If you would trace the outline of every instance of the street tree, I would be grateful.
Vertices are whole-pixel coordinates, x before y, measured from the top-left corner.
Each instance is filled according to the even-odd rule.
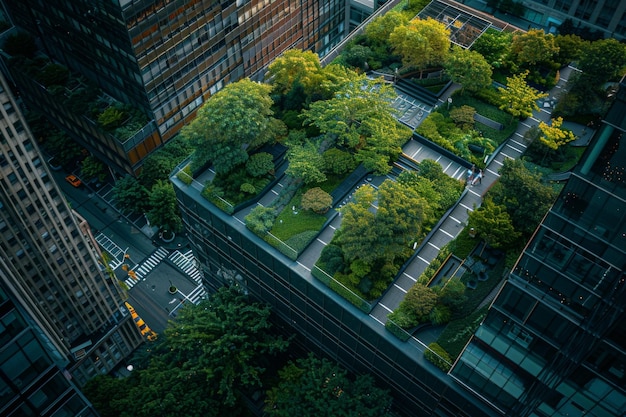
[[[529,71],[525,71],[521,73],[507,78],[507,83],[506,87],[498,87],[502,104],[498,108],[511,114],[512,118],[517,117],[527,118],[532,116],[533,110],[538,110],[537,100],[548,96],[548,94],[540,92],[526,83],[526,77]]]
[[[410,288],[401,304],[389,317],[395,324],[403,328],[412,327],[424,322],[428,321],[431,312],[437,303],[437,293],[432,289],[420,283],[416,283]]]
[[[619,80],[626,72],[626,45],[612,38],[593,41],[595,42],[588,43],[588,47],[584,49],[578,63],[578,68],[583,72],[579,82],[588,83],[598,87],[604,83],[613,80]]]
[[[100,160],[95,157],[90,155],[85,158],[82,162],[81,167],[81,173],[86,179],[90,179],[97,178],[101,182],[105,180],[107,175],[104,164]]]
[[[516,58],[517,62],[523,66],[534,66],[540,63],[548,63],[552,62],[554,56],[560,51],[554,35],[545,33],[542,29],[529,29],[526,33],[514,33],[511,45],[511,49]]]
[[[302,195],[301,204],[302,209],[307,210],[311,210],[317,213],[323,213],[327,211],[331,206],[333,201],[332,196],[325,191],[319,187],[315,187],[308,190]]]
[[[529,171],[522,160],[512,160],[507,158],[499,172],[500,176],[498,181],[492,189],[493,200],[495,204],[505,206],[515,229],[528,236],[533,233],[545,214],[556,199],[556,193],[552,187],[543,183],[541,173]]]
[[[507,212],[506,207],[502,205],[496,205],[491,198],[486,198],[481,207],[469,213],[468,226],[475,229],[478,235],[489,245],[494,248],[506,248],[515,243],[521,234],[514,228],[511,218]]]
[[[279,371],[279,380],[277,385],[267,392],[267,397],[265,401],[265,412],[270,417],[289,417],[350,416],[373,417],[386,417],[391,404],[391,398],[388,391],[378,388],[370,375],[358,375],[354,377],[349,376],[344,369],[326,359],[318,359],[310,354],[307,358],[299,359],[295,362],[291,361]]]
[[[365,28],[365,34],[370,40],[379,44],[384,44],[388,42],[391,34],[397,27],[406,25],[409,20],[404,13],[392,10],[373,19]]]
[[[112,194],[117,208],[123,212],[138,213],[145,213],[149,208],[148,196],[149,196],[148,190],[134,177],[130,175],[126,175],[122,179],[117,180],[112,190]]]
[[[397,26],[390,35],[389,40],[395,52],[402,56],[402,62],[405,67],[413,67],[421,71],[431,66],[437,66],[444,63],[450,48],[449,31],[444,24],[434,19],[429,18],[427,19],[414,19],[405,25]]]
[[[167,180],[169,175],[176,166],[176,162],[167,156],[157,151],[157,152],[151,155],[146,158],[138,176],[140,183],[148,189],[151,189],[159,180],[163,181]]]
[[[188,304],[179,313],[176,321],[172,322],[164,332],[170,352],[163,358],[179,365],[182,370],[192,370],[203,375],[212,397],[220,399],[229,407],[237,403],[242,389],[261,386],[261,379],[270,357],[286,350],[289,342],[280,336],[271,333],[270,306],[251,301],[235,287],[222,287],[207,300],[197,305]]]
[[[151,190],[149,196],[150,208],[147,214],[150,223],[157,226],[162,229],[172,232],[179,232],[182,228],[182,222],[179,211],[175,193],[172,184],[168,181],[158,180]]]
[[[296,49],[292,49],[285,52],[279,57],[272,61],[268,67],[266,78],[272,86],[274,92],[281,94],[287,94],[292,88],[292,86],[296,81],[302,85],[305,94],[310,95],[316,90],[323,80],[322,69],[318,55],[310,51],[304,51]]]
[[[194,158],[194,166],[201,166],[211,160],[216,173],[224,174],[231,171],[234,167],[243,163],[248,159],[247,151],[253,150],[264,144],[268,143],[285,132],[284,124],[272,117],[271,107],[273,103],[269,95],[272,86],[265,84],[257,83],[247,79],[243,79],[228,85],[209,99],[198,111],[196,118],[189,124],[182,129],[181,134],[188,139],[195,149]]]
[[[463,89],[472,92],[478,91],[491,85],[492,81],[492,70],[490,65],[480,53],[454,45],[444,64],[444,68],[452,81],[461,84]]]

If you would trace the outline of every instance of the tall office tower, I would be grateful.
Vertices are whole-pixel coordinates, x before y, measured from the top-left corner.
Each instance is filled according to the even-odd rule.
[[[486,317],[452,370],[452,375],[506,414],[522,417],[575,416],[616,417],[626,415],[626,138],[626,84],[622,83],[618,96],[602,125],[553,206],[527,246],[490,309]]]
[[[346,0],[319,0],[303,1],[281,0],[118,0],[111,1],[76,0],[25,0],[5,2],[14,24],[38,37],[48,55],[99,85],[104,92],[122,102],[131,104],[147,115],[150,122],[133,137],[105,144],[116,158],[101,149],[103,140],[78,131],[73,134],[85,148],[121,172],[133,172],[139,168],[144,157],[175,135],[209,96],[222,88],[226,83],[246,77],[261,79],[268,63],[288,49],[297,48],[314,51],[323,55],[347,34],[346,15]],[[58,108],[58,99],[43,100],[35,86],[28,86],[19,72],[13,76],[30,106],[53,118],[70,118]],[[74,122],[56,122],[68,129],[73,129]]]
[[[0,76],[0,200],[0,254],[3,285],[13,294],[58,351],[71,360],[68,369],[80,385],[95,374],[109,372],[143,340],[123,305],[122,294],[116,282],[99,269],[94,247],[68,206],[58,187],[51,178],[16,102],[10,93],[5,79]]]
[[[98,415],[68,376],[64,369],[68,361],[63,358],[38,327],[20,307],[3,287],[2,283],[9,279],[4,273],[9,269],[0,258],[0,415],[10,417],[50,417],[69,416],[94,417]]]
[[[578,1],[562,0],[523,0],[524,12],[523,17],[533,23],[533,26],[556,27],[560,26],[565,20],[570,19],[576,28],[585,28],[603,33],[606,38],[612,37],[621,40],[626,39],[626,2],[619,0],[582,0]]]

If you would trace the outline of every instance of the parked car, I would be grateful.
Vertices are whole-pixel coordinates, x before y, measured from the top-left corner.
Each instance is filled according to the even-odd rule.
[[[64,178],[73,186],[76,187],[80,187],[82,183],[80,179],[76,176],[72,174],[69,175]]]

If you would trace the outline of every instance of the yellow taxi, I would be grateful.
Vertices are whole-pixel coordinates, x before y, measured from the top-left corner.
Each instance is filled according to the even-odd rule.
[[[139,317],[134,308],[127,302],[125,302],[125,305],[131,314],[131,316],[137,327],[142,335],[146,337],[149,341],[154,341],[159,336],[155,332],[150,329],[140,316]]]

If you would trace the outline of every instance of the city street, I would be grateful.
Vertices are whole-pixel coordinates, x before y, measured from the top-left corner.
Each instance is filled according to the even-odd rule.
[[[188,252],[184,254],[177,250],[156,246],[151,239],[140,229],[146,222],[135,225],[127,218],[123,216],[97,193],[83,184],[77,188],[69,184],[65,179],[66,173],[62,171],[50,171],[71,206],[89,223],[95,238],[107,252],[117,256],[111,266],[116,266],[115,271],[117,277],[128,286],[128,301],[151,329],[158,333],[164,330],[169,320],[175,317],[177,311],[184,303],[196,302],[207,295],[201,283],[201,275],[194,265],[192,256],[187,249],[180,249]],[[137,279],[132,279],[122,268],[123,263],[135,272]],[[168,293],[171,284],[178,290],[175,294]]]

